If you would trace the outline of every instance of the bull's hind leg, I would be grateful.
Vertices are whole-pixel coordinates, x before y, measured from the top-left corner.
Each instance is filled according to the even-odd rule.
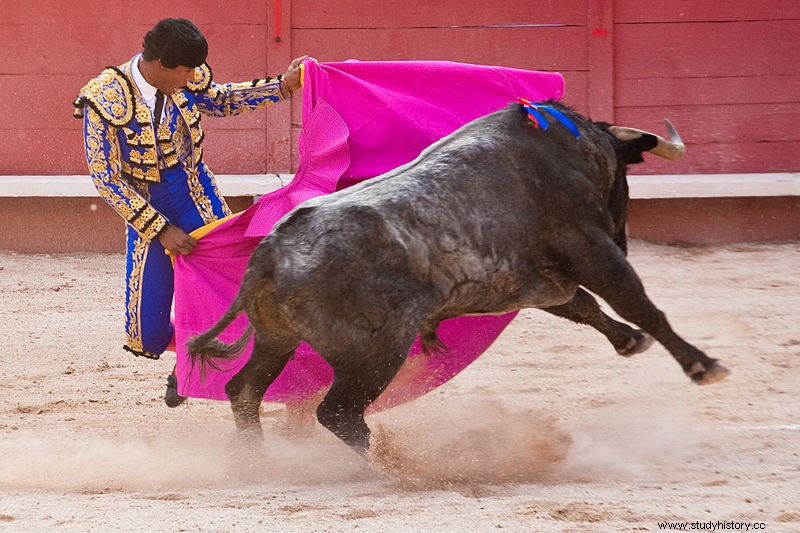
[[[591,326],[607,337],[618,353],[626,357],[646,351],[653,344],[653,338],[644,331],[632,328],[627,324],[617,321],[605,314],[594,297],[583,289],[579,289],[571,300],[565,304],[544,308],[543,310],[560,317],[568,319],[577,323]]]
[[[407,342],[386,343],[381,346],[360,347],[345,351],[337,350],[338,355],[326,358],[334,369],[334,382],[317,410],[317,417],[320,423],[360,454],[365,455],[369,448],[370,431],[364,419],[364,411],[387,387],[399,370],[406,358],[413,340],[412,336]]]
[[[727,369],[701,351],[684,340],[673,331],[665,316],[649,299],[639,278],[619,248],[607,236],[595,233],[589,235],[580,254],[576,254],[571,258],[572,266],[571,273],[577,282],[604,299],[622,318],[637,325],[650,334],[664,346],[678,362],[689,377],[698,384],[712,383],[725,377],[730,373]]]
[[[227,395],[230,400],[236,426],[242,436],[249,438],[263,438],[263,433],[260,421],[259,411],[266,390],[281,372],[293,354],[299,342],[277,342],[273,340],[265,340],[263,336],[257,333],[252,354],[249,360],[227,384],[225,390]]]

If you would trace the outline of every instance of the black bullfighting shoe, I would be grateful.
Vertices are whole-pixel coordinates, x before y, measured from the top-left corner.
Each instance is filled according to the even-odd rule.
[[[167,377],[167,385],[164,397],[165,404],[169,407],[173,408],[178,406],[185,402],[186,397],[179,395],[177,387],[177,379],[174,371]]]

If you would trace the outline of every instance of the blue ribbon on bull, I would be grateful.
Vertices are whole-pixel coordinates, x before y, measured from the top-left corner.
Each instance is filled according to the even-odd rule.
[[[531,102],[524,98],[518,96],[518,101],[526,111],[530,120],[533,122],[536,127],[540,127],[543,131],[549,129],[549,123],[544,115],[539,110],[545,110],[560,123],[564,126],[578,138],[580,137],[580,133],[574,123],[565,115],[557,109],[549,105]]]

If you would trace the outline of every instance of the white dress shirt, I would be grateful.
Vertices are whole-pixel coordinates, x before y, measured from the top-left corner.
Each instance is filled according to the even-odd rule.
[[[139,69],[138,64],[142,54],[138,54],[134,59],[131,71],[133,80],[146,103],[152,112],[155,112],[156,96],[157,88],[149,84],[144,78]],[[157,123],[161,123],[161,117],[158,116]]]

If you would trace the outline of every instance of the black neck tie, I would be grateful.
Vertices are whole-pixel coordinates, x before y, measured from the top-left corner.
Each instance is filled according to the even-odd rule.
[[[164,103],[164,94],[159,90],[157,90],[156,95],[155,107],[154,116],[154,127],[157,129],[161,121],[161,117]]]

